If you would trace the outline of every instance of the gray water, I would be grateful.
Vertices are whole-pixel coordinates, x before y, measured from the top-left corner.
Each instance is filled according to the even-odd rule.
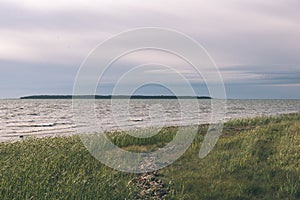
[[[126,130],[140,128],[161,126],[182,125],[202,124],[211,122],[211,100],[198,100],[199,109],[195,109],[195,102],[190,100],[184,100],[187,106],[186,109],[181,110],[177,100],[148,100],[130,100],[129,104],[127,100],[115,100],[114,106],[111,106],[111,100],[95,100],[95,113],[82,113],[83,122],[86,115],[94,115],[101,127],[101,131]],[[77,133],[77,126],[84,126],[84,124],[74,120],[72,105],[72,100],[0,100],[0,141],[14,141],[29,136],[36,136],[40,137],[44,136],[69,135]],[[286,113],[300,112],[300,100],[227,100],[227,111],[224,119],[238,118],[275,115]],[[129,105],[128,110],[124,105]]]

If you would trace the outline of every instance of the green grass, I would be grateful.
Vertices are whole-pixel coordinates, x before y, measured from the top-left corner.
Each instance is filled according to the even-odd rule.
[[[230,121],[225,124],[223,134],[215,147],[205,159],[199,159],[198,154],[208,126],[204,125],[200,126],[198,133],[191,146],[182,157],[171,165],[158,172],[163,180],[176,192],[168,198],[173,199],[300,199],[300,114],[291,114],[274,117],[260,117],[249,119],[239,119]],[[131,199],[127,183],[137,175],[128,173],[119,172],[105,166],[91,156],[82,144],[78,136],[66,137],[47,138],[37,139],[26,139],[20,142],[10,143],[0,143],[0,199]],[[153,151],[171,141],[176,133],[178,127],[169,127],[162,130],[156,135],[150,138],[135,138],[124,133],[115,133],[109,134],[109,138],[117,145],[127,150],[134,151]]]

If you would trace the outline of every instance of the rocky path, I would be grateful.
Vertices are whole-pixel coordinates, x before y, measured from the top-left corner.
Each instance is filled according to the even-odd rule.
[[[141,175],[135,178],[129,182],[129,187],[131,191],[132,198],[136,200],[157,199],[165,199],[171,194],[171,190],[170,189],[159,177],[158,173],[156,172],[149,172]]]

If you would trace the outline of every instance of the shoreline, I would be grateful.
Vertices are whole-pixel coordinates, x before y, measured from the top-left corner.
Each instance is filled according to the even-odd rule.
[[[28,135],[24,134],[22,135],[18,134],[11,136],[7,135],[3,136],[0,136],[0,143],[11,142],[16,142],[21,141],[25,139],[32,138],[45,138],[62,137],[79,136],[79,135],[76,130],[76,132],[70,131],[66,131],[69,133],[63,132],[65,133],[55,134],[42,134],[44,133],[38,134],[34,134]],[[137,131],[137,130],[141,131],[151,129],[157,129],[161,128],[165,129],[177,127],[202,126],[208,126],[211,124],[207,123],[202,123],[204,124],[189,124],[180,126],[178,125],[167,125],[163,127],[155,126],[151,127],[135,128],[108,130],[103,131],[102,133],[108,134],[112,134],[120,132],[126,132]],[[283,113],[279,113],[272,115],[262,115],[243,117],[233,118],[229,118],[225,117],[223,123],[225,124],[233,120],[249,120],[257,118],[268,117],[275,117],[293,114],[300,114],[300,112],[295,111],[293,112]],[[2,139],[5,138],[7,139]]]

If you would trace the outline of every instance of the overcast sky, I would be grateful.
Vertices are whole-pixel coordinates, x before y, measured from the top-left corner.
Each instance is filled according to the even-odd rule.
[[[98,44],[123,31],[141,27],[159,27],[177,30],[193,38],[205,48],[219,68],[223,78],[228,98],[300,98],[300,0],[213,0],[207,1],[197,0],[193,1],[163,0],[142,1],[138,0],[80,1],[49,1],[29,0],[25,1],[9,0],[1,0],[0,8],[0,98],[13,98],[26,95],[41,94],[72,94],[73,85],[78,69],[91,50],[95,48]],[[192,84],[199,95],[206,94],[205,86],[201,80],[193,79],[193,74],[182,61],[169,55],[157,55],[157,52],[143,51],[119,60],[105,78],[102,93],[109,93],[115,79],[124,69],[128,69],[130,64],[135,63],[159,62],[163,58],[178,71],[193,80]],[[147,89],[154,94],[157,88]],[[163,71],[152,70],[152,72],[163,73]]]

